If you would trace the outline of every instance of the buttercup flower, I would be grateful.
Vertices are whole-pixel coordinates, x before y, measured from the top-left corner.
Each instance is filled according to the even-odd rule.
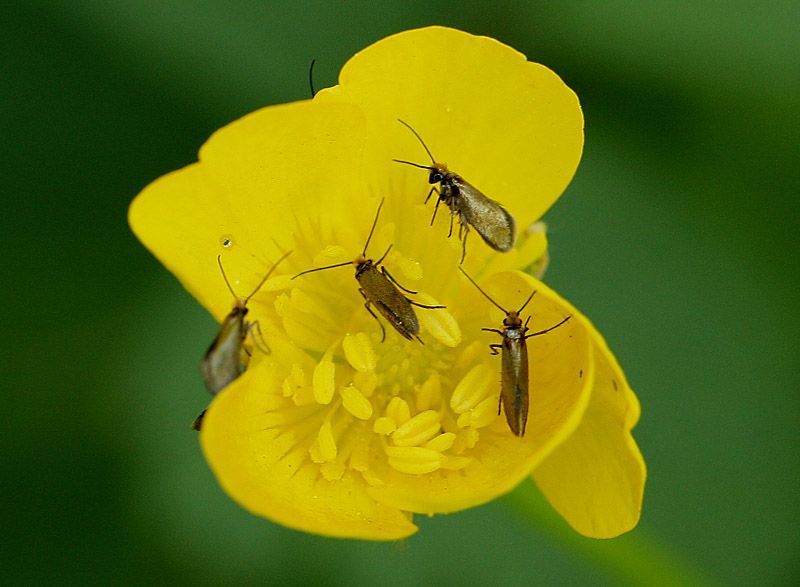
[[[218,320],[227,315],[233,303],[215,261],[220,254],[234,289],[244,296],[283,252],[293,251],[250,302],[249,320],[258,322],[272,353],[254,350],[247,370],[213,399],[199,433],[203,450],[224,491],[249,511],[287,526],[325,535],[380,540],[398,539],[416,532],[412,515],[453,512],[490,501],[531,476],[551,503],[579,533],[594,537],[615,537],[638,522],[645,475],[644,463],[630,432],[639,417],[639,405],[613,355],[588,319],[548,287],[525,272],[545,257],[547,244],[543,231],[526,231],[559,197],[576,171],[582,148],[582,116],[577,97],[553,72],[494,40],[438,26],[393,35],[356,54],[342,69],[339,85],[319,92],[315,99],[261,109],[216,132],[201,149],[198,162],[155,181],[138,196],[130,208],[130,223],[137,236]],[[425,150],[398,119],[408,122],[422,136],[436,158],[507,209],[517,221],[517,243],[509,253],[496,253],[472,231],[463,268],[503,307],[517,309],[534,289],[538,292],[525,310],[535,331],[572,316],[567,324],[529,341],[530,405],[526,434],[518,439],[498,413],[501,361],[486,346],[501,340],[481,327],[499,328],[504,316],[457,271],[462,245],[448,234],[450,216],[444,205],[430,227],[433,205],[422,203],[429,188],[426,171],[392,162],[395,158],[429,164]],[[414,307],[423,343],[406,340],[387,324],[385,343],[375,319],[366,311],[351,266],[291,277],[305,270],[358,258],[382,198],[385,202],[365,256],[377,260],[393,245],[382,263],[417,303],[446,306],[445,310]]]

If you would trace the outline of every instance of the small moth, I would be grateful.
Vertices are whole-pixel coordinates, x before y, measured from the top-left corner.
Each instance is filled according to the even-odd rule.
[[[263,342],[263,337],[258,321],[250,323],[245,318],[249,311],[247,305],[249,301],[259,290],[282,261],[292,253],[289,251],[280,257],[272,266],[248,296],[241,298],[236,294],[227,277],[220,256],[216,258],[226,285],[236,301],[232,309],[222,322],[218,332],[204,356],[201,365],[201,371],[208,391],[214,396],[243,373],[249,360],[249,351],[244,345],[244,340],[254,328]],[[205,409],[195,421],[192,428],[200,430]]]
[[[295,275],[292,280],[309,273],[350,265],[355,265],[355,277],[359,285],[359,292],[365,300],[364,307],[378,322],[381,328],[383,342],[386,336],[385,328],[372,309],[373,305],[387,321],[405,338],[409,340],[415,338],[421,343],[419,336],[419,323],[412,306],[428,309],[440,309],[446,306],[421,304],[405,296],[400,290],[412,294],[418,293],[401,286],[384,266],[380,266],[393,246],[389,246],[381,258],[375,261],[366,257],[367,248],[375,230],[384,200],[382,199],[378,207],[375,218],[361,254],[352,261],[307,270]]]
[[[493,304],[506,314],[503,323],[503,329],[481,328],[485,331],[495,332],[503,337],[502,343],[490,344],[491,355],[501,354],[501,392],[498,407],[498,416],[502,405],[508,425],[514,435],[521,437],[525,434],[529,405],[529,383],[528,368],[527,339],[545,334],[557,328],[570,320],[571,314],[552,327],[527,335],[530,314],[523,325],[520,315],[537,291],[535,289],[517,311],[507,311],[489,296],[463,269],[459,268],[468,280]]]
[[[438,197],[430,225],[433,225],[440,202],[444,202],[451,211],[449,237],[453,234],[453,218],[458,215],[459,225],[459,238],[462,243],[462,264],[466,253],[466,240],[471,225],[492,249],[502,252],[507,252],[513,247],[515,240],[515,225],[513,217],[497,202],[488,198],[480,191],[454,172],[449,170],[445,164],[436,162],[431,152],[417,131],[404,121],[397,120],[409,129],[419,141],[431,159],[432,165],[423,165],[409,161],[394,159],[393,161],[428,170],[429,174],[428,181],[432,186],[425,200],[426,205],[434,191]]]

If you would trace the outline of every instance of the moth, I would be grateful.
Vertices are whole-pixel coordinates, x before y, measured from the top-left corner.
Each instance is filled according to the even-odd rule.
[[[249,352],[244,343],[247,337],[253,330],[257,332],[262,343],[266,347],[258,320],[250,323],[245,319],[249,311],[247,305],[249,301],[261,288],[280,263],[292,253],[289,251],[281,256],[262,278],[252,292],[242,299],[238,296],[229,282],[222,263],[221,256],[216,257],[224,281],[235,300],[234,306],[221,323],[217,334],[205,354],[201,363],[201,371],[208,391],[214,396],[243,373],[249,360]],[[205,409],[193,423],[193,428],[200,430]],[[254,338],[255,345],[260,345]],[[267,347],[264,351],[269,352]]]
[[[365,301],[364,307],[380,325],[382,335],[381,342],[385,341],[386,333],[385,328],[372,309],[374,307],[399,334],[410,341],[414,337],[421,343],[419,336],[419,322],[412,306],[428,309],[440,309],[446,307],[439,305],[425,305],[412,300],[402,293],[414,294],[418,293],[402,286],[381,263],[387,256],[393,245],[389,246],[382,256],[376,262],[365,255],[377,224],[384,201],[383,198],[379,205],[370,231],[361,254],[353,260],[328,266],[310,269],[295,275],[292,279],[314,272],[350,265],[355,266],[355,278],[359,285],[359,292]]]
[[[489,344],[492,355],[501,354],[501,392],[498,404],[498,416],[502,406],[508,426],[514,435],[521,437],[525,434],[529,408],[529,383],[527,339],[545,334],[565,324],[572,316],[568,316],[552,327],[527,335],[530,314],[523,324],[520,315],[536,293],[534,289],[519,309],[515,311],[506,310],[487,294],[463,269],[459,268],[468,280],[493,304],[507,315],[503,320],[503,329],[482,328],[482,330],[496,333],[503,337],[502,343]]]
[[[466,256],[466,240],[471,227],[475,229],[486,243],[493,249],[502,252],[507,252],[513,247],[515,240],[515,223],[513,218],[500,203],[489,198],[459,175],[449,170],[445,164],[438,163],[421,137],[414,128],[403,120],[397,120],[409,129],[419,141],[431,159],[431,166],[404,160],[394,159],[393,161],[430,171],[428,181],[432,186],[425,199],[426,205],[434,191],[438,197],[430,224],[433,225],[440,203],[445,202],[451,213],[448,239],[453,233],[453,221],[456,216],[459,222],[459,238],[462,243],[461,264]]]

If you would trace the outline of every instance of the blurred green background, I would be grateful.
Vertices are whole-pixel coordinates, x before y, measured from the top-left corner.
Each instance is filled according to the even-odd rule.
[[[0,166],[3,182],[3,360],[2,541],[0,574],[5,584],[39,581],[140,583],[154,581],[314,584],[572,584],[634,582],[663,567],[664,582],[705,578],[718,584],[796,584],[800,578],[800,448],[796,345],[800,275],[798,260],[799,2],[454,2],[432,0],[401,2],[141,2],[136,1],[6,2],[0,38]],[[389,545],[325,539],[294,532],[250,516],[224,496],[203,461],[190,422],[207,401],[197,366],[216,325],[134,238],[125,223],[128,203],[148,181],[195,160],[198,147],[216,128],[260,106],[306,98],[308,62],[317,57],[317,86],[334,84],[339,67],[357,50],[390,33],[427,24],[444,24],[500,39],[557,71],[581,98],[586,118],[586,152],[576,179],[546,219],[551,229],[551,285],[593,318],[618,355],[644,407],[636,435],[650,468],[640,527],[620,540],[600,543],[578,538],[540,504],[525,491],[457,515],[418,520],[423,530],[409,541]],[[440,84],[420,70],[420,83]]]

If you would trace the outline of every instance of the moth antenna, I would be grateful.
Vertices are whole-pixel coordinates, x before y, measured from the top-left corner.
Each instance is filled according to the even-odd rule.
[[[239,297],[238,296],[232,287],[228,279],[221,260],[221,255],[218,255],[218,264],[225,283],[230,292],[234,298],[238,301]]]
[[[288,251],[281,256],[272,266],[266,274],[264,275],[255,288],[242,302],[246,304],[260,289],[266,281],[282,261],[288,257],[293,251]]]
[[[316,92],[313,81],[313,72],[316,61],[316,59],[312,59],[309,66],[308,77],[308,81],[310,89],[312,99],[316,96]]]
[[[311,269],[301,272],[297,274],[291,278],[293,280],[301,276],[306,274],[324,270],[340,267],[346,266],[352,264],[352,262],[348,261],[337,264],[316,268]]]
[[[510,313],[502,307],[485,292],[466,272],[464,269],[459,266],[459,269],[464,275],[487,299],[502,311],[506,314]]]
[[[392,161],[400,163],[409,165],[423,169],[429,170],[429,171],[433,169],[433,167],[429,166],[427,166],[412,162],[404,160],[392,159]]]
[[[421,137],[413,127],[401,119],[398,119],[398,121],[409,129],[417,138],[420,142],[434,164],[437,162],[431,152]]]
[[[380,213],[385,200],[385,198],[382,198],[377,210],[376,215],[367,239],[365,243],[364,248],[362,252],[362,256],[366,257],[366,252],[371,239],[375,230]]]
[[[537,292],[537,290],[533,290],[532,292],[517,312],[519,315],[528,304]]]

